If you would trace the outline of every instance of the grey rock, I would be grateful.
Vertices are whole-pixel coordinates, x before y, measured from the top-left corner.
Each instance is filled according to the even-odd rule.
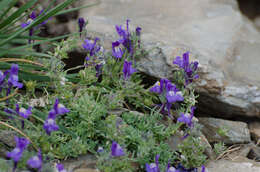
[[[167,145],[168,144],[172,151],[174,151],[178,150],[178,145],[182,143],[182,140],[183,134],[181,134],[181,133],[177,131],[174,135],[170,136],[166,141]]]
[[[99,171],[94,169],[88,168],[81,168],[83,169],[78,169],[73,172],[97,172]]]
[[[260,16],[256,18],[255,17],[254,22],[255,26],[260,30]]]
[[[169,146],[172,151],[174,151],[178,150],[178,145],[182,144],[183,140],[182,138],[184,137],[183,133],[178,131],[173,135],[171,136],[166,140],[166,142]],[[205,153],[210,159],[214,159],[215,157],[215,155],[210,144],[209,143],[206,137],[202,134],[198,137],[200,137],[201,143],[202,144],[205,146]]]
[[[259,122],[255,121],[257,122],[252,122],[248,124],[250,131],[250,133],[254,141],[257,142],[260,140],[260,122]]]
[[[212,147],[206,137],[205,137],[202,133],[200,137],[201,143],[201,144],[205,146],[205,153],[209,158],[209,159],[213,160],[216,156],[214,152],[213,151]]]
[[[249,152],[247,157],[250,159],[254,160],[255,161],[260,162],[260,147],[255,146],[251,146],[251,148],[250,152]]]
[[[242,122],[238,122],[220,119],[212,118],[199,118],[199,123],[203,125],[202,132],[210,143],[220,142],[221,141],[225,143],[226,144],[230,144],[249,143],[251,140],[249,130],[246,123]]]
[[[207,170],[207,172],[246,172],[259,172],[260,170],[260,163],[256,163],[256,162],[245,159],[243,159],[239,161],[234,162],[229,160],[226,160],[222,159],[224,160],[214,161],[213,161],[207,164],[206,168]]]
[[[68,172],[72,172],[78,169],[90,168],[93,169],[95,168],[96,162],[97,160],[95,156],[91,154],[88,154],[84,155],[74,159],[66,160],[62,162],[61,162],[64,166],[64,167]]]
[[[149,75],[156,77],[165,77],[172,79],[172,74],[176,68],[172,63],[173,59],[178,55],[182,55],[185,51],[190,51],[192,60],[198,60],[200,64],[199,68],[200,80],[195,87],[200,94],[199,102],[206,112],[216,112],[216,114],[223,114],[227,117],[240,115],[245,116],[255,116],[260,117],[260,80],[258,76],[260,69],[260,60],[259,56],[260,52],[260,34],[253,24],[241,14],[235,0],[199,0],[195,1],[185,0],[180,1],[174,0],[163,0],[159,1],[143,0],[136,1],[122,0],[102,0],[99,5],[86,9],[81,10],[80,15],[89,19],[88,32],[93,34],[100,35],[104,42],[111,42],[118,38],[113,25],[125,23],[126,18],[131,19],[132,30],[137,26],[142,27],[142,41],[144,44],[144,48],[148,51],[148,55],[142,58],[139,62],[139,70]],[[85,0],[86,4],[91,2],[91,0]]]
[[[15,147],[16,145],[14,137],[16,136],[16,132],[7,130],[3,130],[1,131],[0,132],[0,142],[1,142],[11,147]]]

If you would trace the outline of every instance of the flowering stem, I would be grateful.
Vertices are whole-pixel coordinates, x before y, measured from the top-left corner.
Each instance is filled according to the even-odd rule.
[[[17,164],[19,163],[15,162],[14,161],[13,172],[15,172],[16,168],[17,168]]]
[[[21,120],[21,128],[24,129],[24,120]]]

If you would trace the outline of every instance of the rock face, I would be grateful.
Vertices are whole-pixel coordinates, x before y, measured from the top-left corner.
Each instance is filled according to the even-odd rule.
[[[207,165],[207,172],[259,172],[260,170],[260,163],[256,163],[252,161],[248,160],[248,161],[243,160],[242,162],[236,162],[225,160],[219,160],[221,161],[211,162]]]
[[[254,140],[254,141],[258,143],[259,142],[260,144],[260,122],[251,122],[253,123],[249,123],[249,127],[251,135]]]
[[[233,144],[248,143],[251,141],[250,136],[249,130],[246,123],[241,122],[237,122],[219,119],[213,118],[199,118],[199,123],[203,125],[202,132],[210,143],[214,142],[218,142],[222,141],[226,144]]]
[[[260,76],[258,78],[260,61],[260,35],[258,31],[251,22],[241,15],[236,0],[198,0],[194,1],[186,0],[140,0],[136,1],[126,0],[101,0],[100,4],[96,6],[82,10],[80,16],[89,19],[88,31],[100,36],[104,42],[108,42],[107,47],[111,47],[111,41],[118,39],[113,25],[125,23],[125,19],[131,19],[132,30],[137,26],[142,27],[142,39],[146,50],[150,53],[139,61],[139,69],[149,75],[156,77],[162,77],[173,78],[172,72],[177,68],[172,63],[173,59],[178,55],[182,55],[185,51],[190,51],[192,60],[197,59],[200,64],[199,68],[200,80],[197,84],[197,90],[200,94],[200,106],[206,112],[222,114],[226,117],[230,117],[239,115],[246,116],[255,116],[260,117]],[[84,3],[88,4],[92,0],[85,0]]]

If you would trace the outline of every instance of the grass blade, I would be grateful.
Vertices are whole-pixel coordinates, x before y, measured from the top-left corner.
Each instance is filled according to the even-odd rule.
[[[4,39],[4,40],[0,42],[0,46],[1,46],[7,43],[11,40],[13,39],[25,31],[40,24],[56,14],[57,13],[66,7],[74,1],[75,0],[66,0],[66,1],[58,5],[52,9],[48,11],[44,14],[42,12],[42,15],[38,16],[38,18],[27,27],[25,28],[21,28],[23,29],[19,30],[6,39]]]
[[[27,10],[33,6],[38,0],[31,0],[28,2],[24,4],[26,5],[24,5],[15,12],[1,23],[0,25],[0,29],[6,26],[12,22],[14,20],[20,16]]]

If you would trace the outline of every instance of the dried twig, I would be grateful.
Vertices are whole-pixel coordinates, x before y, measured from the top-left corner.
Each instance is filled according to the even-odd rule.
[[[216,160],[218,160],[225,157],[226,156],[231,153],[235,151],[240,149],[242,147],[237,145],[233,145],[231,146],[225,151],[216,158]],[[236,147],[237,146],[239,147]]]
[[[37,65],[41,67],[44,67],[44,65],[37,62],[36,62],[29,60],[25,59],[13,58],[0,58],[0,61],[3,62],[9,62],[13,61],[18,62],[23,62],[32,64]]]

